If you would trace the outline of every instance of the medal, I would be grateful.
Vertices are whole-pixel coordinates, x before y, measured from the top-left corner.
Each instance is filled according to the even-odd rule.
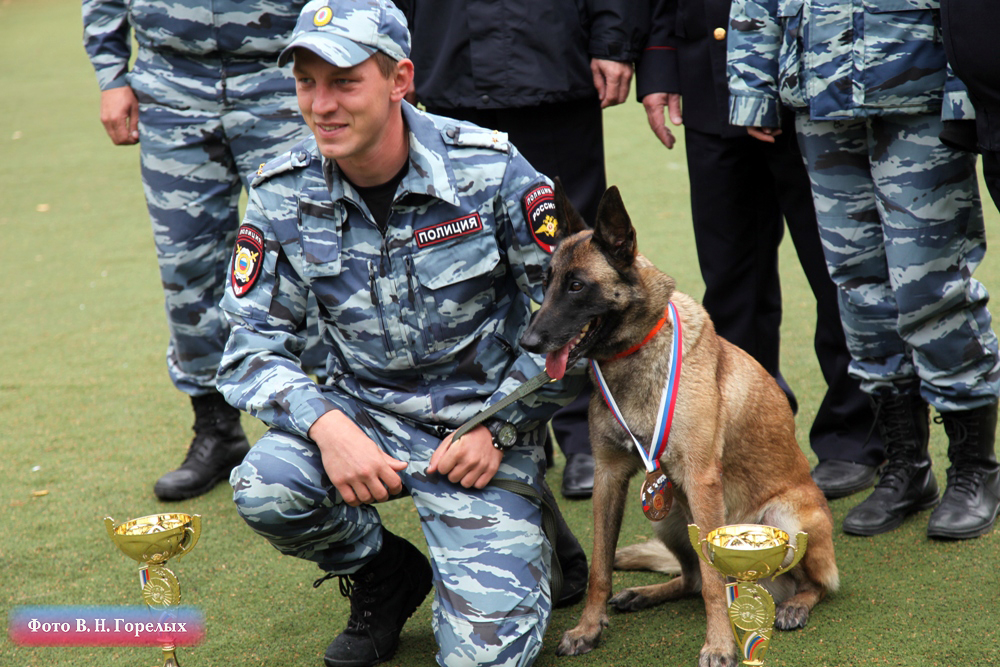
[[[673,498],[672,483],[661,470],[657,469],[648,473],[640,491],[640,498],[643,511],[646,517],[652,521],[659,521],[666,517],[670,510]]]
[[[670,363],[659,406],[657,419],[648,453],[629,428],[611,393],[598,362],[592,359],[590,363],[598,389],[608,408],[619,424],[631,438],[647,470],[647,474],[640,492],[640,500],[644,514],[650,521],[660,521],[669,514],[673,498],[672,484],[658,463],[667,448],[678,390],[681,367],[682,344],[681,321],[673,303],[668,303],[665,315],[644,342],[656,334],[668,316],[673,325]],[[630,354],[643,344],[624,353]]]

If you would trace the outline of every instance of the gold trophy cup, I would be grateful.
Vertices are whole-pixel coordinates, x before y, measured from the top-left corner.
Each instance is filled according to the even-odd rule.
[[[140,563],[139,573],[143,600],[151,608],[164,611],[179,604],[180,592],[177,577],[165,565],[170,558],[179,558],[191,551],[199,539],[201,530],[200,515],[191,515],[180,513],[164,513],[137,518],[118,524],[109,516],[104,519],[107,532],[116,546],[127,556]],[[164,658],[163,667],[179,667],[173,643],[163,643]]]
[[[710,532],[704,539],[700,539],[700,530],[696,524],[688,524],[689,538],[695,550],[702,559],[725,576],[737,580],[726,584],[726,594],[731,624],[735,638],[743,656],[742,664],[754,667],[761,666],[772,635],[775,618],[775,606],[771,593],[755,582],[761,578],[779,576],[794,567],[806,552],[807,534],[802,532],[797,533],[794,546],[788,534],[774,527],[755,524],[740,524],[723,526]],[[780,566],[791,553],[792,558],[787,566]]]

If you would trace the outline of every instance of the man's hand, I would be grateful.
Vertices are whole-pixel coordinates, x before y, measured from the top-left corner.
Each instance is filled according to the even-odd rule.
[[[132,89],[128,86],[123,86],[102,91],[100,117],[107,133],[115,145],[130,145],[138,143],[139,139],[138,122],[138,101]]]
[[[441,443],[432,456],[427,470],[428,474],[436,472],[447,476],[451,482],[460,484],[466,488],[482,489],[491,481],[498,469],[503,457],[503,452],[495,448],[492,443],[492,435],[486,427],[481,424],[473,428],[457,442],[452,442],[452,434],[448,435]]]
[[[767,143],[775,143],[775,137],[783,133],[780,128],[754,127],[747,127],[748,134],[754,138]]]
[[[602,109],[622,103],[627,99],[633,72],[632,64],[615,61],[595,58],[591,60],[591,69],[595,86],[599,95]]]
[[[674,93],[652,93],[643,97],[642,102],[647,114],[647,120],[652,131],[666,148],[671,149],[675,144],[676,140],[672,133],[665,123],[665,109],[672,124],[679,127],[683,121],[681,110],[681,95]]]
[[[308,435],[318,446],[325,471],[346,504],[354,507],[386,500],[402,491],[402,481],[397,473],[406,468],[407,464],[386,454],[345,414],[337,410],[332,410],[321,416],[309,430]]]

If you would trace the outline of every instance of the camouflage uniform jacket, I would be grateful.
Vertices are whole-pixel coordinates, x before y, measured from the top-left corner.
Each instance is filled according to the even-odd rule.
[[[730,93],[730,123],[742,126],[779,127],[779,102],[798,111],[808,111],[812,120],[832,120],[890,114],[942,113],[942,120],[957,120],[975,117],[964,86],[949,70],[940,32],[939,0],[734,0],[731,6],[727,64]]]
[[[272,426],[304,436],[317,418],[337,405],[326,397],[332,391],[419,423],[456,427],[545,368],[543,358],[520,351],[516,344],[530,316],[530,300],[540,301],[555,223],[551,185],[507,143],[506,135],[423,113],[404,103],[403,112],[409,135],[409,168],[395,195],[385,233],[380,232],[361,197],[331,161],[322,158],[312,138],[261,168],[253,186],[235,249],[231,279],[221,304],[232,327],[217,384],[230,402]],[[318,298],[324,344],[329,345],[326,386],[318,386],[300,370],[296,356],[303,346],[302,330],[308,291]],[[570,398],[564,379],[498,413],[524,431],[538,426]],[[568,379],[577,389],[582,375]]]
[[[85,49],[96,71],[101,91],[126,85],[132,43],[129,30],[133,28],[138,50],[136,68],[147,66],[180,70],[201,78],[217,79],[231,73],[246,73],[247,69],[273,67],[278,54],[287,43],[305,0],[217,0],[207,3],[202,0],[175,0],[169,3],[156,0],[82,0]]]

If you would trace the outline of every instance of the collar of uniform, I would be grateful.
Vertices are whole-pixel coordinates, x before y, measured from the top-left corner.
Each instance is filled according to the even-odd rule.
[[[408,134],[410,168],[400,185],[403,192],[430,196],[458,206],[460,202],[457,195],[454,173],[439,129],[430,118],[404,101],[401,107]],[[323,172],[330,195],[334,201],[344,198],[354,201],[353,189],[341,178],[333,160],[323,158]]]

